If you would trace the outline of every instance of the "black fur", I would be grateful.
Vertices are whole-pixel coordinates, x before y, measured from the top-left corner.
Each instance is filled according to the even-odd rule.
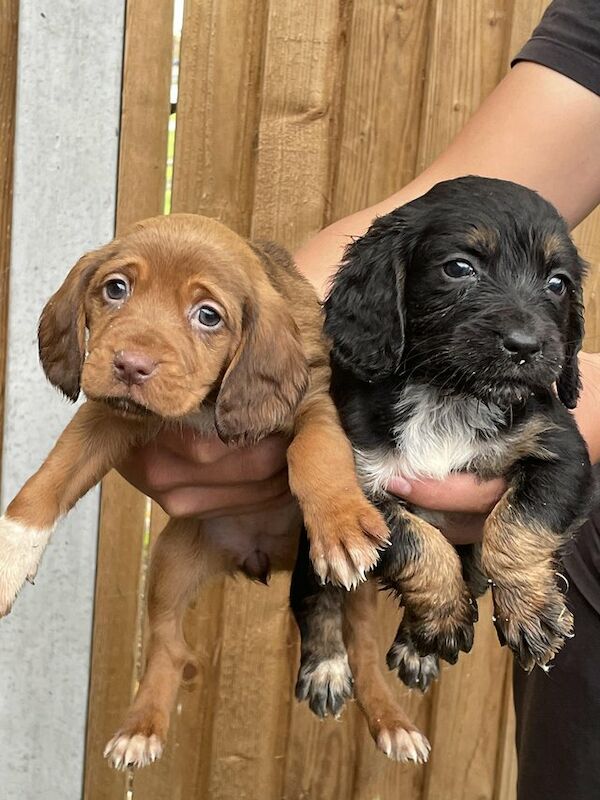
[[[567,409],[575,407],[580,388],[577,355],[583,339],[582,281],[586,270],[564,222],[553,206],[534,192],[510,182],[470,176],[440,183],[422,197],[376,220],[366,234],[348,247],[326,303],[326,331],[332,341],[332,391],[345,428],[357,452],[394,451],[399,430],[412,412],[400,416],[395,405],[404,390],[415,384],[433,387],[441,395],[501,409],[503,417],[493,435],[506,444],[505,457],[474,459],[466,468],[483,477],[505,473],[512,491],[514,512],[521,526],[540,525],[553,533],[556,552],[588,512],[593,487],[587,449]],[[418,639],[408,610],[394,644],[412,647],[412,658],[398,664],[393,645],[387,661],[409,685],[427,684],[437,672],[436,654],[454,662],[459,649],[468,649],[473,638],[467,621],[459,635],[433,644]],[[555,644],[555,615],[562,613],[553,596],[535,621],[535,630],[520,629],[511,647],[528,669],[532,663],[545,663]],[[399,522],[376,573],[384,585],[391,586],[408,559],[418,570],[422,555],[405,549],[418,547]],[[474,597],[485,588],[478,548],[460,552],[464,577]],[[548,422],[548,430],[537,437],[537,451],[527,456],[512,455],[533,418]],[[370,497],[390,519],[404,503],[385,491]],[[509,344],[514,334],[538,342],[524,358]],[[455,261],[468,262],[474,274],[453,278]],[[565,281],[564,294],[553,292],[558,275]],[[414,657],[434,656],[426,665],[414,665]],[[482,445],[493,434],[480,433]]]

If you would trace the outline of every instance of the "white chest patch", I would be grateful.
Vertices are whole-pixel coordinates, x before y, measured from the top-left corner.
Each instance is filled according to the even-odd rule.
[[[393,476],[402,475],[408,478],[423,477],[442,479],[452,472],[469,469],[473,462],[491,449],[501,446],[495,434],[504,417],[499,407],[482,403],[475,398],[465,395],[444,395],[433,387],[421,384],[408,384],[396,405],[396,411],[399,421],[394,431],[395,447],[356,452],[357,467],[366,490],[376,494],[383,490]]]

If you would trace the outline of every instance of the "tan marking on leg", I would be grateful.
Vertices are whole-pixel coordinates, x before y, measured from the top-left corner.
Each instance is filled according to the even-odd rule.
[[[355,587],[377,563],[380,548],[387,544],[389,534],[382,516],[366,499],[358,482],[351,446],[341,426],[334,406],[328,395],[319,395],[304,403],[296,421],[296,434],[288,451],[289,478],[292,491],[298,499],[303,512],[311,547],[311,558],[319,578],[347,588]]]
[[[461,563],[457,552],[439,530],[403,507],[398,505],[398,528],[414,541],[414,558],[407,561],[399,573],[395,576],[384,570],[384,578],[397,585],[402,597],[402,602],[410,616],[412,636],[422,653],[436,653],[452,663],[456,661],[460,650],[470,651],[473,639],[473,624],[476,610],[469,591],[463,579]]]
[[[557,586],[556,577],[555,552],[559,540],[557,535],[534,520],[524,521],[511,503],[512,490],[508,490],[494,509],[486,522],[482,550],[482,562],[484,570],[492,582],[496,628],[519,659],[524,669],[531,670],[535,664],[546,665],[562,647],[565,638],[572,635],[573,619]]]

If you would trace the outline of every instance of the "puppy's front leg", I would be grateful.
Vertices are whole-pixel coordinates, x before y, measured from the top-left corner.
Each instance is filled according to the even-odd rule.
[[[510,487],[491,513],[485,526],[482,550],[482,565],[491,583],[494,602],[494,620],[501,643],[509,646],[525,670],[530,671],[536,664],[543,667],[560,651],[565,639],[572,635],[573,619],[557,583],[556,564],[557,552],[586,516],[592,492],[591,472],[585,446],[580,442],[579,453],[557,441],[556,451],[570,453],[570,458],[557,458],[551,462],[531,457],[523,461]]]
[[[327,393],[307,398],[300,409],[296,419],[295,436],[288,450],[289,481],[292,491],[299,501],[310,540],[310,554],[317,575],[322,579],[347,588],[353,588],[377,562],[380,550],[388,541],[387,527],[381,515],[366,499],[358,483],[351,446],[342,428],[334,404]]]
[[[437,528],[409,511],[397,499],[384,504],[384,512],[392,535],[392,546],[383,552],[377,574],[385,586],[397,593],[406,611],[401,633],[407,633],[405,644],[410,640],[412,651],[402,650],[403,657],[412,658],[415,647],[420,657],[435,653],[450,663],[455,663],[460,651],[469,652],[473,642],[473,627],[477,614],[477,607],[463,578],[460,559],[456,551]],[[388,665],[403,672],[393,645],[388,655]],[[413,666],[406,664],[407,671],[414,672]]]
[[[10,609],[25,580],[32,580],[36,574],[42,555],[57,521],[123,457],[139,433],[139,425],[119,418],[97,403],[87,402],[77,412],[38,471],[30,478],[9,505],[5,513],[0,519],[0,616],[4,616]]]

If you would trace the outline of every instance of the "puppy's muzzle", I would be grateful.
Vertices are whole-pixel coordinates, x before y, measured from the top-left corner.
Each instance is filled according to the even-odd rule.
[[[128,386],[138,385],[142,385],[152,376],[156,369],[157,365],[155,361],[145,354],[136,352],[122,350],[115,353],[113,361],[113,372],[118,381]]]

